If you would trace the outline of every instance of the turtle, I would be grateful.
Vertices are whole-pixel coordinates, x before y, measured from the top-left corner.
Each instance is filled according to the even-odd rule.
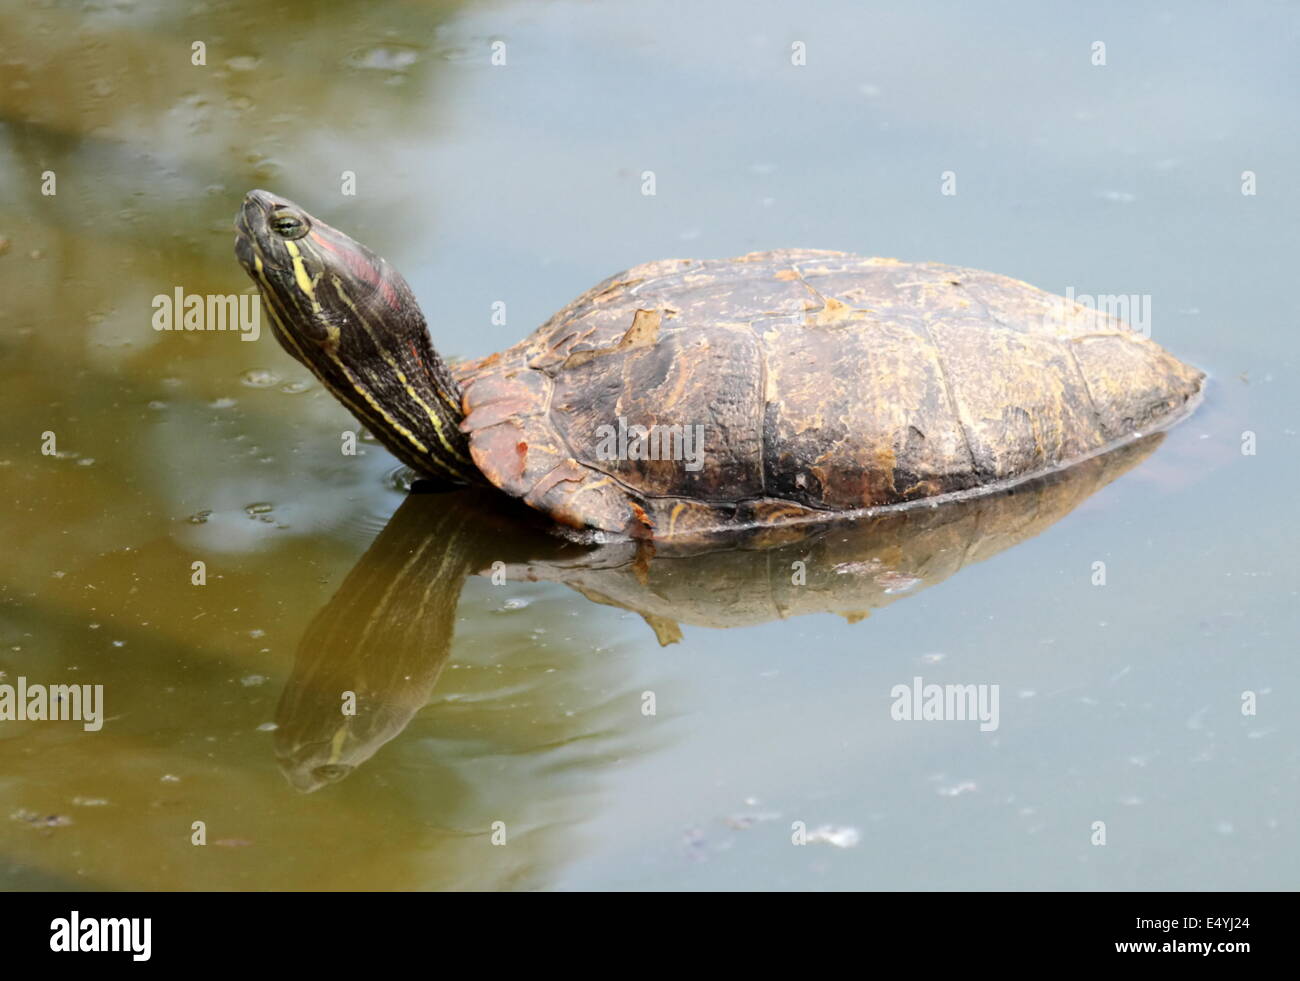
[[[237,257],[261,293],[275,338],[401,461],[437,486],[489,485],[550,517],[557,527],[591,540],[705,538],[751,528],[773,529],[956,500],[998,491],[1073,464],[1174,424],[1192,411],[1202,396],[1205,375],[1112,315],[1008,277],[963,267],[810,249],[766,250],[728,259],[667,259],[635,266],[592,287],[512,348],[453,364],[435,352],[423,315],[405,279],[376,253],[279,194],[248,192],[235,221]]]

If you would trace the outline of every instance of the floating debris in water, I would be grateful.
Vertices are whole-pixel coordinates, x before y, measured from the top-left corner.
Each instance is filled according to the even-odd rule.
[[[708,860],[705,851],[705,834],[700,828],[690,828],[683,834],[683,843],[689,856],[695,861],[700,862]]]
[[[835,573],[841,575],[874,575],[880,568],[880,559],[873,559],[866,561],[839,563],[832,567]]]
[[[967,780],[945,787],[938,788],[938,793],[943,796],[952,797],[956,797],[968,792],[973,792],[978,789],[977,784],[973,781]]]
[[[807,833],[806,840],[808,844],[823,843],[840,848],[847,848],[854,847],[860,842],[860,834],[855,828],[849,827],[836,828],[829,825],[824,825]]]
[[[469,63],[479,60],[483,55],[480,49],[474,49],[461,45],[448,45],[439,48],[433,52],[434,56],[440,60],[455,63]]]
[[[265,369],[250,369],[241,376],[240,383],[250,388],[265,388],[273,386],[281,381],[281,376],[273,371]]]
[[[756,823],[773,821],[779,819],[781,815],[777,812],[760,812],[745,814],[732,815],[723,819],[723,823],[734,829],[743,830],[750,828]]]
[[[70,817],[55,814],[44,815],[25,809],[20,809],[10,814],[11,820],[25,823],[34,827],[45,828],[66,827],[74,823]]]
[[[884,592],[891,595],[909,591],[923,581],[920,577],[910,576],[892,571],[885,571],[874,576],[875,581],[880,585],[885,587]]]
[[[397,73],[404,72],[419,60],[419,50],[412,47],[384,44],[353,52],[345,61],[352,67],[364,70]]]

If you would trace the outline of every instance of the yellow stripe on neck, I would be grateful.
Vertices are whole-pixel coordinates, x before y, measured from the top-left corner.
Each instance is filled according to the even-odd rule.
[[[360,393],[389,426],[385,427],[398,434],[417,451],[421,461],[431,461],[457,481],[466,479],[463,474],[440,459],[409,431],[394,420],[357,381],[355,377],[330,350],[325,350],[326,354],[349,381],[352,393]],[[308,366],[313,363],[292,331],[288,330],[274,300],[276,295],[266,275],[260,257],[254,254],[254,263],[272,320],[297,353],[301,363]],[[317,372],[317,377],[328,390],[364,424],[375,430],[382,428],[374,421],[374,415],[364,410],[342,390],[330,383],[322,373]],[[295,279],[301,266],[301,259],[295,258]],[[319,309],[314,295],[308,294],[315,308]],[[332,331],[336,340],[337,327]],[[301,275],[306,276],[304,268]]]
[[[374,345],[413,401],[423,409],[434,428],[439,441],[447,451],[457,459],[468,465],[472,465],[470,460],[447,438],[442,420],[435,410],[420,396],[396,361],[387,351],[376,335],[368,320],[362,316],[357,307],[346,293],[342,281],[337,277],[332,276],[331,281],[338,295],[349,308],[360,325],[366,330]]]

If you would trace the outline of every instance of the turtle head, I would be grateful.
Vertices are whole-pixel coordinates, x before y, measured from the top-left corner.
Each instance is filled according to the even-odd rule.
[[[284,350],[311,371],[341,403],[402,461],[426,476],[452,484],[479,480],[459,426],[462,417],[460,391],[449,369],[432,347],[424,318],[405,279],[380,256],[287,199],[262,190],[249,191],[235,220],[236,256],[259,290],[275,335]]]

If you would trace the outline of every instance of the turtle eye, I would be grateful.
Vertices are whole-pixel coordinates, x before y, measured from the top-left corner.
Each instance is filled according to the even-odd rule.
[[[306,234],[308,230],[307,222],[297,213],[288,209],[281,208],[273,212],[269,219],[270,226],[277,234],[286,239],[297,239]]]

